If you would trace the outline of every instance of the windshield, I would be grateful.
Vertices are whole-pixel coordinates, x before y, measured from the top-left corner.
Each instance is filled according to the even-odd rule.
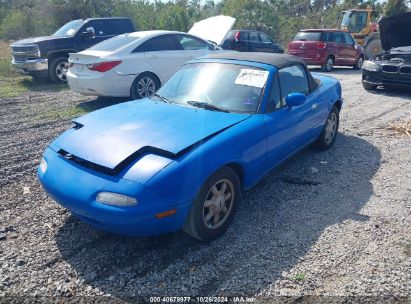
[[[322,40],[323,32],[319,31],[320,32],[300,32],[295,36],[294,40],[307,41],[320,41]]]
[[[241,65],[217,63],[191,63],[184,66],[157,92],[158,96],[163,97],[166,101],[183,104],[189,106],[196,106],[211,110],[217,110],[242,113],[255,113],[258,109],[263,89],[268,76],[268,71],[254,67]]]
[[[89,48],[89,50],[100,51],[114,52],[124,48],[128,46],[131,43],[140,39],[140,37],[125,35],[121,35],[103,41]]]
[[[55,36],[74,36],[75,34],[81,27],[84,23],[84,21],[82,20],[72,20],[74,21],[69,22],[63,26],[52,35]]]

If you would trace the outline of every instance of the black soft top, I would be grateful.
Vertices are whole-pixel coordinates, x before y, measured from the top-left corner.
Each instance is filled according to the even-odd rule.
[[[318,87],[318,83],[314,79],[308,69],[306,65],[302,59],[298,57],[286,54],[282,54],[259,52],[225,52],[221,53],[216,53],[208,55],[201,58],[208,59],[216,59],[233,60],[237,60],[268,64],[280,69],[295,65],[300,65],[305,69],[309,83],[310,91],[314,90]]]

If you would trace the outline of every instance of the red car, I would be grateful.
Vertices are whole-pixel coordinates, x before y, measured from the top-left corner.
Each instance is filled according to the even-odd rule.
[[[320,65],[322,70],[323,71],[328,72],[332,70],[335,65],[340,66],[351,66],[355,69],[361,69],[365,57],[363,48],[359,45],[356,42],[349,33],[338,30],[328,29],[308,29],[299,31],[293,40],[288,46],[288,53],[301,58],[309,65]]]

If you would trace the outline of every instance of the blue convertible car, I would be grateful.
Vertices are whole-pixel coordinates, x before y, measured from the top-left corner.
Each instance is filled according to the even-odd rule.
[[[74,126],[62,134],[47,147],[38,169],[39,179],[50,196],[80,219],[100,229],[120,234],[141,236],[154,235],[182,229],[197,239],[210,240],[222,235],[233,218],[238,205],[241,191],[254,185],[268,172],[298,151],[311,144],[321,149],[330,148],[336,138],[342,101],[340,83],[332,77],[310,74],[302,60],[292,56],[264,53],[222,53],[191,61],[183,66],[152,98],[127,102],[93,112],[74,120]]]

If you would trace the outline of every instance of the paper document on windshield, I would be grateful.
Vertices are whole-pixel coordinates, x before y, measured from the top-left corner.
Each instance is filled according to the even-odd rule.
[[[235,81],[235,84],[256,87],[260,88],[264,87],[265,84],[268,77],[269,72],[267,71],[262,70],[246,69],[241,69],[241,70]]]

